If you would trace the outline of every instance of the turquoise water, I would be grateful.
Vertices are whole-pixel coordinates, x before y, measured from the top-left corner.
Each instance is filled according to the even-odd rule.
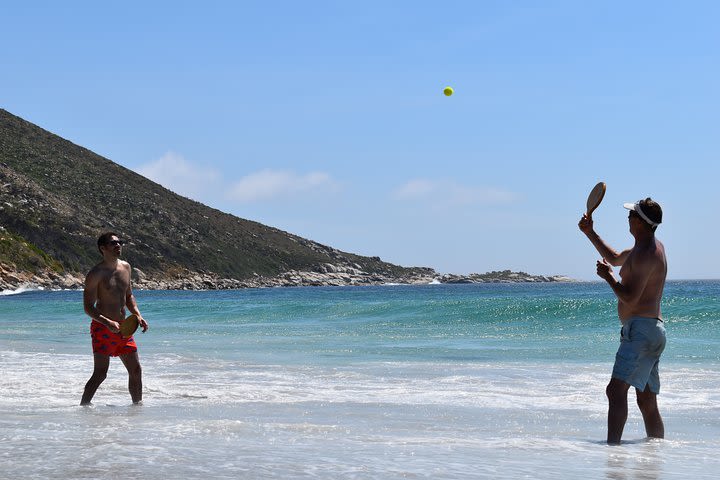
[[[624,437],[630,443],[619,448],[605,447],[605,390],[620,335],[614,298],[605,284],[495,284],[269,289],[215,292],[134,292],[151,331],[136,336],[144,369],[145,403],[140,407],[131,407],[121,362],[113,361],[108,379],[99,389],[91,409],[76,406],[92,368],[87,317],[82,313],[81,292],[29,292],[0,296],[0,389],[0,453],[9,478],[115,478],[105,467],[112,466],[139,477],[162,473],[177,478],[306,478],[493,478],[502,474],[513,477],[666,478],[691,474],[701,478],[720,465],[714,452],[720,445],[720,281],[669,282],[663,305],[669,342],[661,363],[661,403],[668,439],[645,442],[641,417],[632,403]],[[139,454],[112,455],[99,446],[130,444]],[[48,460],[62,467],[62,473],[48,470]],[[40,459],[34,453],[41,447],[46,454]]]

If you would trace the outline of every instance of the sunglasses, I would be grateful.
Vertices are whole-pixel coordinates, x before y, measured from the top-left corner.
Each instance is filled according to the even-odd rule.
[[[117,245],[121,246],[125,245],[125,242],[121,240],[113,240],[106,242],[106,244],[104,245],[119,246]]]

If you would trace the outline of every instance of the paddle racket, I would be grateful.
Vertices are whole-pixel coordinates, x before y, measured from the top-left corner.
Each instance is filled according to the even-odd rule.
[[[134,334],[137,329],[139,324],[138,319],[136,315],[132,314],[125,319],[120,325],[120,333],[124,338],[128,338]]]
[[[587,207],[586,214],[588,218],[590,218],[595,209],[599,206],[602,201],[605,194],[606,188],[606,184],[602,182],[597,183],[588,196],[586,206]]]

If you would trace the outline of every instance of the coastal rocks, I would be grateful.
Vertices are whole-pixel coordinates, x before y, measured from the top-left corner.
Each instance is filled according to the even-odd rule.
[[[467,275],[444,274],[438,278],[440,283],[453,284],[488,283],[528,283],[551,282],[572,282],[573,280],[567,276],[559,275],[549,276],[533,275],[523,272],[513,272],[509,270],[502,271],[494,271],[482,274],[474,273]]]
[[[281,276],[279,284],[272,280],[269,282],[275,286],[338,286],[353,285],[372,284],[367,273],[353,269],[351,271],[332,269],[325,273],[313,271],[291,271],[287,272]]]
[[[131,274],[133,282],[142,282],[146,280],[147,279],[147,275],[141,270],[137,268],[133,268],[132,270],[132,274]]]
[[[274,277],[265,277],[256,275],[252,278],[244,280],[221,278],[213,274],[192,272],[169,279],[154,280],[146,278],[135,282],[135,288],[156,289],[213,290],[252,288],[326,286],[360,286],[396,284],[418,285],[443,283],[447,284],[476,283],[529,283],[552,282],[569,282],[574,280],[562,275],[549,276],[530,275],[524,272],[512,272],[508,270],[483,274],[457,275],[450,274],[440,275],[431,269],[419,269],[413,274],[399,276],[388,273],[369,273],[362,270],[358,264],[346,265],[325,263],[318,265],[311,270],[291,270]]]
[[[67,274],[57,279],[55,283],[60,286],[61,289],[77,289],[82,288],[84,284],[84,280],[82,277],[76,276],[69,274]]]
[[[265,277],[257,275],[247,279],[223,278],[214,273],[185,271],[168,276],[146,274],[141,269],[133,268],[133,288],[153,290],[218,290],[279,287],[338,286],[350,286],[400,284],[414,285],[429,284],[518,283],[561,282],[574,281],[566,276],[541,276],[507,270],[490,272],[482,274],[475,273],[467,275],[439,274],[430,268],[415,269],[412,273],[398,276],[390,272],[378,273],[364,272],[359,264],[338,264],[322,263],[309,270],[290,270],[274,277]],[[77,273],[66,273],[46,272],[35,274],[17,271],[9,265],[0,265],[0,290],[15,290],[20,288],[69,289],[83,289],[84,276]]]
[[[218,290],[252,288],[318,286],[344,286],[379,285],[392,283],[413,284],[427,284],[432,282],[437,274],[431,269],[417,269],[414,274],[399,277],[389,272],[384,274],[365,272],[357,263],[341,264],[322,263],[309,270],[290,270],[273,277],[267,277],[255,275],[251,278],[241,280],[229,278],[222,278],[212,273],[188,272],[177,274],[173,277],[158,278],[147,275],[133,279],[133,287],[138,289]]]
[[[52,271],[44,271],[33,273],[15,270],[12,266],[4,265],[0,264],[0,291],[9,291],[16,290],[20,288],[33,289],[68,290],[81,289],[84,283],[84,276],[72,273],[65,273],[63,274]]]

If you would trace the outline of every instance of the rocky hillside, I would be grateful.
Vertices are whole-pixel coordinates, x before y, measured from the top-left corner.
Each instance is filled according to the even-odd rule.
[[[313,272],[324,275],[349,275],[368,279],[433,278],[433,269],[399,267],[382,261],[377,257],[365,257],[341,251],[256,222],[235,217],[178,195],[128,169],[0,109],[0,287],[11,287],[27,281],[77,287],[85,274],[99,259],[95,241],[98,235],[105,230],[115,231],[128,242],[123,256],[139,270],[134,281],[159,288],[182,287],[192,278],[191,286],[206,288],[249,286],[273,283],[268,279],[291,278],[299,272]]]
[[[95,240],[104,231],[114,231],[127,241],[124,256],[134,267],[135,287],[159,289],[220,289],[273,286],[359,285],[390,283],[422,283],[549,282],[570,280],[562,276],[545,277],[507,271],[462,276],[438,274],[431,268],[407,268],[384,262],[379,257],[365,257],[341,251],[256,222],[235,217],[178,195],[128,169],[0,109],[0,290],[16,289],[27,284],[49,288],[81,288],[85,273],[100,259]]]

